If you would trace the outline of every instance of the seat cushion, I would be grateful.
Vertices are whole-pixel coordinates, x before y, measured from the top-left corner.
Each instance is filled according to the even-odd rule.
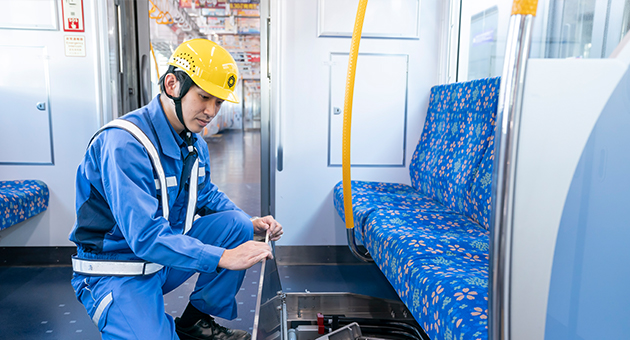
[[[0,225],[0,229],[3,229],[23,221],[44,211],[47,209],[49,200],[49,191],[47,186],[44,182],[37,180],[22,180],[18,181],[0,181],[0,213],[2,217],[2,221]]]
[[[362,181],[352,181],[352,195],[355,232],[356,239],[363,242],[364,227],[367,219],[371,214],[381,209],[390,210],[410,210],[428,212],[432,212],[451,211],[437,202],[421,194],[411,186],[397,183],[374,182]],[[334,188],[334,206],[345,223],[345,218],[343,198],[343,188],[341,180]]]
[[[447,213],[415,212],[408,210],[382,210],[369,216],[365,228],[365,244],[372,257],[416,319],[432,339],[487,339],[488,231],[475,222],[457,213]]]

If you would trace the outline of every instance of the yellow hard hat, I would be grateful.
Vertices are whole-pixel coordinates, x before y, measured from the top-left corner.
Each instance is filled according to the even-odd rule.
[[[238,78],[238,68],[235,61],[228,51],[213,41],[205,39],[193,39],[180,44],[169,59],[168,64],[176,67],[186,72],[195,84],[208,93],[220,99],[239,104],[239,100],[234,91]]]

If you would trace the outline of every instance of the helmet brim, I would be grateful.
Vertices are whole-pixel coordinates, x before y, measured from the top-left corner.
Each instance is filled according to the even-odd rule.
[[[205,81],[200,78],[196,84],[200,88],[213,96],[226,101],[238,104],[240,101],[239,99],[233,91],[227,90],[210,82]]]

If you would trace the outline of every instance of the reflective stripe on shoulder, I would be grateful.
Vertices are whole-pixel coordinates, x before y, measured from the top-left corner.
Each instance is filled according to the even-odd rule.
[[[115,119],[104,126],[95,133],[89,144],[91,144],[95,137],[103,131],[109,128],[120,128],[125,130],[132,134],[143,146],[147,151],[153,164],[155,170],[158,176],[159,183],[161,194],[163,214],[164,218],[168,219],[169,214],[168,197],[167,189],[168,183],[157,151],[154,145],[142,130],[137,126],[131,122],[123,119]]]
[[[148,153],[158,176],[156,183],[156,189],[161,191],[161,195],[163,214],[164,218],[168,219],[169,215],[168,196],[167,188],[177,186],[177,181],[176,176],[166,177],[157,151],[154,145],[142,130],[137,126],[131,122],[123,119],[117,119],[110,122],[97,131],[90,142],[90,145],[96,136],[106,129],[114,127],[124,129],[130,133],[144,146]],[[184,233],[187,233],[192,227],[196,205],[197,197],[198,177],[205,176],[205,167],[199,167],[199,159],[197,158],[191,170],[191,174],[197,173],[199,176],[190,176],[190,182],[188,202],[185,221]]]
[[[192,228],[193,219],[195,212],[197,197],[198,177],[193,175],[194,176],[190,176],[190,181],[188,202],[186,214],[185,222],[184,235]],[[199,169],[199,160],[198,157],[195,161],[191,170],[191,174],[198,173]]]

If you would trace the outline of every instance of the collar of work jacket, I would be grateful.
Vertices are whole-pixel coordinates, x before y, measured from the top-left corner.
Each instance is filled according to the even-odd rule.
[[[157,95],[148,105],[148,110],[144,111],[149,115],[149,120],[153,125],[152,127],[155,131],[155,136],[161,136],[158,138],[159,147],[164,155],[177,160],[183,160],[182,155],[182,150],[186,145],[184,139],[176,133],[169,121],[162,107],[160,99],[161,95]],[[196,134],[192,135],[193,144],[196,144],[197,140]],[[168,137],[172,135],[172,139]]]

